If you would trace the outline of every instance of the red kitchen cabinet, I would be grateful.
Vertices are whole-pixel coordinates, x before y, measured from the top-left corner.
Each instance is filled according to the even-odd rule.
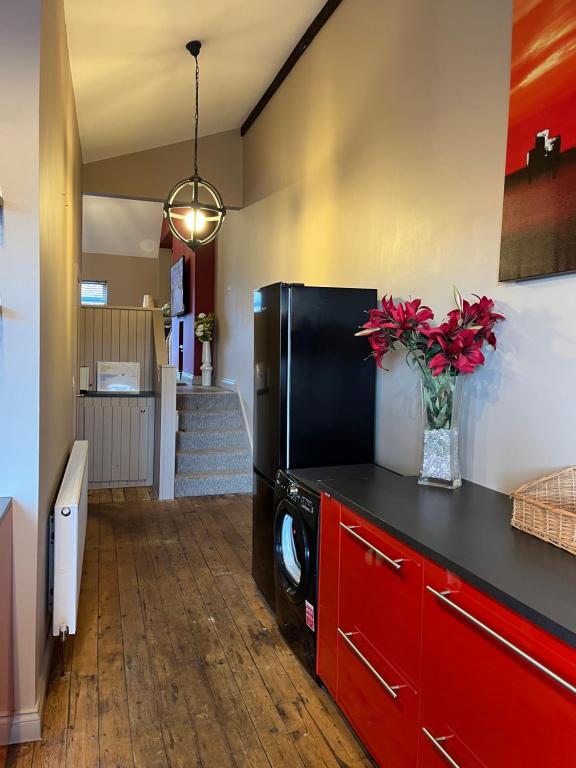
[[[576,662],[573,650],[435,564],[425,563],[424,591],[422,685],[422,706],[419,765],[428,768],[438,765],[457,765],[461,768],[508,768],[515,765],[524,768],[573,768],[576,764]]]
[[[357,733],[379,765],[389,768],[414,768],[417,759],[419,698],[417,692],[359,633],[338,633],[338,663],[339,673],[338,702],[352,724]]]
[[[420,556],[356,514],[342,506],[340,526],[341,530],[339,583],[339,626],[343,631],[359,633],[395,668],[414,685],[418,685],[420,670],[421,619],[422,609],[422,561]]]
[[[413,550],[325,494],[322,500],[320,538],[318,672],[380,768],[576,768],[576,654],[575,650]]]
[[[339,549],[340,533],[340,504],[328,495],[323,493],[321,501],[319,555],[318,600],[317,668],[317,674],[332,694],[337,700],[338,682],[337,653],[338,602]]]

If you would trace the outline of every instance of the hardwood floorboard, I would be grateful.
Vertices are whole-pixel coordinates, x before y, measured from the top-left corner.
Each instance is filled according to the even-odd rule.
[[[129,716],[134,763],[137,768],[166,768],[168,763],[158,707],[148,648],[146,628],[142,611],[141,600],[131,536],[131,519],[129,515],[117,523],[115,533],[124,656]]]
[[[207,678],[222,721],[226,724],[228,740],[237,765],[241,767],[269,768],[270,764],[265,753],[241,696],[236,679],[228,663],[213,622],[206,609],[192,571],[188,563],[176,529],[168,517],[164,516],[157,521],[162,533],[170,564],[179,586],[183,609],[188,616],[193,630],[198,656],[202,660]]]
[[[124,651],[120,609],[117,562],[114,532],[114,513],[110,507],[101,505],[99,510],[100,518],[99,578],[98,673],[99,735],[99,750],[100,766],[107,768],[122,766],[128,768],[133,765],[131,734],[129,723],[127,693],[124,662]]]
[[[25,744],[14,745],[8,749],[6,757],[6,768],[31,768],[33,759],[34,749],[34,743],[23,743]]]
[[[201,765],[196,731],[192,726],[183,688],[174,655],[169,630],[167,626],[162,599],[158,587],[152,558],[141,514],[136,510],[132,513],[133,521],[131,536],[150,663],[150,669],[154,685],[156,704],[169,765],[174,766],[184,765],[183,755],[187,756],[191,765]]]
[[[220,535],[216,516],[211,509],[192,522],[197,540],[210,543],[210,563],[218,562],[218,572],[227,571],[216,577],[219,589],[237,626],[245,638],[249,638],[248,648],[257,666],[269,672],[264,677],[266,686],[295,744],[305,766],[324,766],[328,768],[339,768],[336,759],[305,707],[304,703],[290,677],[280,664],[275,652],[274,641],[269,626],[263,626],[254,615],[238,587],[236,579],[242,565],[236,553]]]
[[[95,515],[88,518],[77,625],[72,654],[66,760],[69,765],[78,765],[92,768],[99,765],[98,719],[98,584],[99,562],[99,520]]]
[[[9,768],[373,768],[373,763],[358,742],[329,695],[306,673],[280,634],[273,615],[251,577],[251,499],[245,496],[204,497],[159,503],[152,489],[95,489],[89,491],[89,513],[77,634],[67,640],[63,671],[59,653],[55,653],[44,714],[42,742],[14,746],[0,755]]]

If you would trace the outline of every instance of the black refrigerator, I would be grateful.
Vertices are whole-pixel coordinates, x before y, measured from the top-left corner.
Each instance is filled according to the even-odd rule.
[[[366,311],[377,304],[377,292],[373,289],[311,287],[298,284],[277,283],[254,291],[254,471],[252,571],[255,581],[270,604],[274,605],[274,570],[273,547],[274,487],[277,470],[373,462],[374,449],[375,366],[367,357],[369,349],[365,339],[353,336],[356,330],[367,318]]]

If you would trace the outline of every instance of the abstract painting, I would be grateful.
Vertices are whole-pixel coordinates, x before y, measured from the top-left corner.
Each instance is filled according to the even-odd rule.
[[[514,0],[509,118],[499,280],[506,281],[576,271],[576,0]]]

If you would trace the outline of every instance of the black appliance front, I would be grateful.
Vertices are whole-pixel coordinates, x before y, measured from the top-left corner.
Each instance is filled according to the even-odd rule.
[[[288,401],[287,428],[288,432],[286,469],[294,468],[371,463],[374,457],[374,414],[376,371],[367,356],[365,339],[354,336],[358,328],[367,318],[366,311],[377,304],[376,290],[293,286],[290,291],[288,368],[287,375]]]
[[[320,502],[320,495],[296,482],[288,473],[280,471],[277,477],[275,497],[274,544],[274,567],[276,614],[279,629],[294,652],[311,675],[316,675],[317,569],[318,525]]]
[[[274,485],[256,473],[254,473],[254,479],[252,541],[252,575],[257,585],[270,606],[274,611],[275,607],[274,556],[273,529],[274,525]]]
[[[285,429],[287,408],[286,391],[288,312],[288,302],[289,292],[288,285],[277,283],[254,292],[254,469],[274,485],[277,470],[285,465],[286,433]]]
[[[254,292],[254,469],[273,483],[278,469],[371,463],[374,458],[374,408],[376,377],[374,366],[366,361],[366,340],[353,334],[366,318],[366,310],[377,304],[376,290],[356,288],[321,288],[277,283]]]
[[[334,465],[370,463],[373,459],[374,427],[375,369],[366,358],[366,340],[354,336],[355,329],[366,319],[366,310],[374,306],[377,300],[376,291],[369,289],[321,288],[292,284],[277,283],[254,291],[254,468],[255,476],[253,508],[253,575],[266,598],[271,603],[269,586],[273,578],[272,522],[274,509],[271,493],[279,469]]]

